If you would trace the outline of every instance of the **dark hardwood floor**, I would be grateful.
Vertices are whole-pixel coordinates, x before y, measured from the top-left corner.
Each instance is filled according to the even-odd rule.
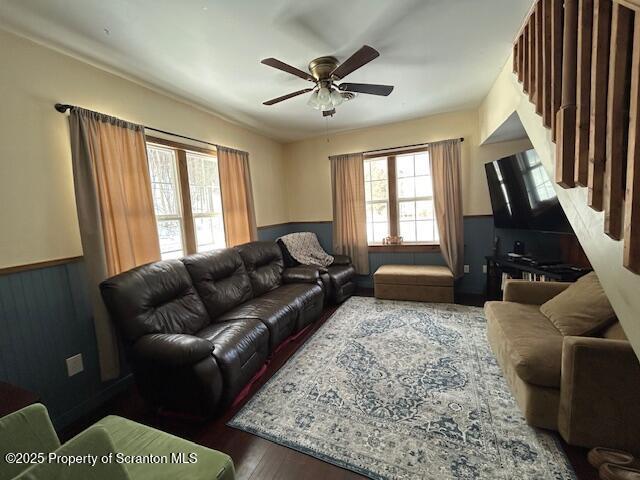
[[[301,336],[282,347],[271,359],[264,374],[251,385],[248,395],[218,418],[208,420],[196,419],[187,419],[169,415],[160,415],[147,409],[144,402],[137,392],[134,386],[116,396],[90,415],[73,425],[60,435],[64,442],[106,415],[119,415],[226,453],[233,458],[237,480],[292,480],[321,479],[344,480],[365,478],[360,475],[319,460],[315,458],[245,432],[225,426],[226,424],[242,407],[324,323],[336,311],[335,306],[325,309],[320,320]],[[575,470],[579,480],[598,480],[597,472],[587,462],[585,449],[567,446],[558,435],[558,439]],[[482,305],[483,301],[478,297],[456,298],[457,303],[476,305]],[[363,296],[370,296],[373,291],[363,290],[357,293]]]

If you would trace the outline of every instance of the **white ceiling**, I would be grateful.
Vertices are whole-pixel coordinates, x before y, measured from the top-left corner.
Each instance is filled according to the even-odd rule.
[[[327,129],[337,131],[387,123],[476,106],[486,94],[509,54],[512,41],[532,2],[526,0],[273,0],[0,0],[0,25],[169,92],[280,140],[289,141],[317,135]],[[337,115],[326,122],[319,113],[306,105],[306,95],[270,107],[262,105],[262,101],[308,87],[308,82],[260,64],[260,59],[272,56],[304,70],[309,61],[318,56],[333,55],[343,61],[365,43],[380,51],[380,57],[348,77],[348,81],[396,85],[389,98],[363,95],[338,107]]]

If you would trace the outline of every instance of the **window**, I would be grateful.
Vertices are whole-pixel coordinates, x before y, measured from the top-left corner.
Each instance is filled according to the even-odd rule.
[[[152,138],[153,143],[147,143],[150,176],[162,259],[178,258],[191,253],[203,252],[225,247],[225,235],[217,157],[214,151],[196,149],[192,147]]]
[[[369,245],[382,245],[386,237],[402,237],[402,245],[416,245],[437,244],[439,240],[433,200],[433,190],[429,157],[427,151],[412,151],[383,157],[369,158],[364,160],[367,231]]]

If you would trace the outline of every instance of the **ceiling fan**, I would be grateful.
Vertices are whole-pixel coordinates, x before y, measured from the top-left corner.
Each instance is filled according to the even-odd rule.
[[[332,56],[325,56],[317,58],[311,61],[308,67],[308,73],[274,58],[268,58],[261,61],[261,63],[296,76],[308,81],[315,83],[314,87],[303,89],[262,103],[269,106],[306,93],[313,92],[307,102],[309,106],[322,111],[323,116],[333,116],[336,107],[345,101],[354,98],[356,93],[387,96],[393,91],[394,86],[372,84],[352,83],[336,84],[351,73],[375,59],[381,54],[373,48],[365,45],[342,63]]]

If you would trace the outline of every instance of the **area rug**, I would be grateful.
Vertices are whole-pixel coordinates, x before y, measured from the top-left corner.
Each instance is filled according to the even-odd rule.
[[[486,322],[481,308],[444,304],[426,304],[353,297],[344,304],[232,419],[229,425],[375,479],[510,479],[562,480],[577,478],[553,434],[526,426],[486,340]]]

